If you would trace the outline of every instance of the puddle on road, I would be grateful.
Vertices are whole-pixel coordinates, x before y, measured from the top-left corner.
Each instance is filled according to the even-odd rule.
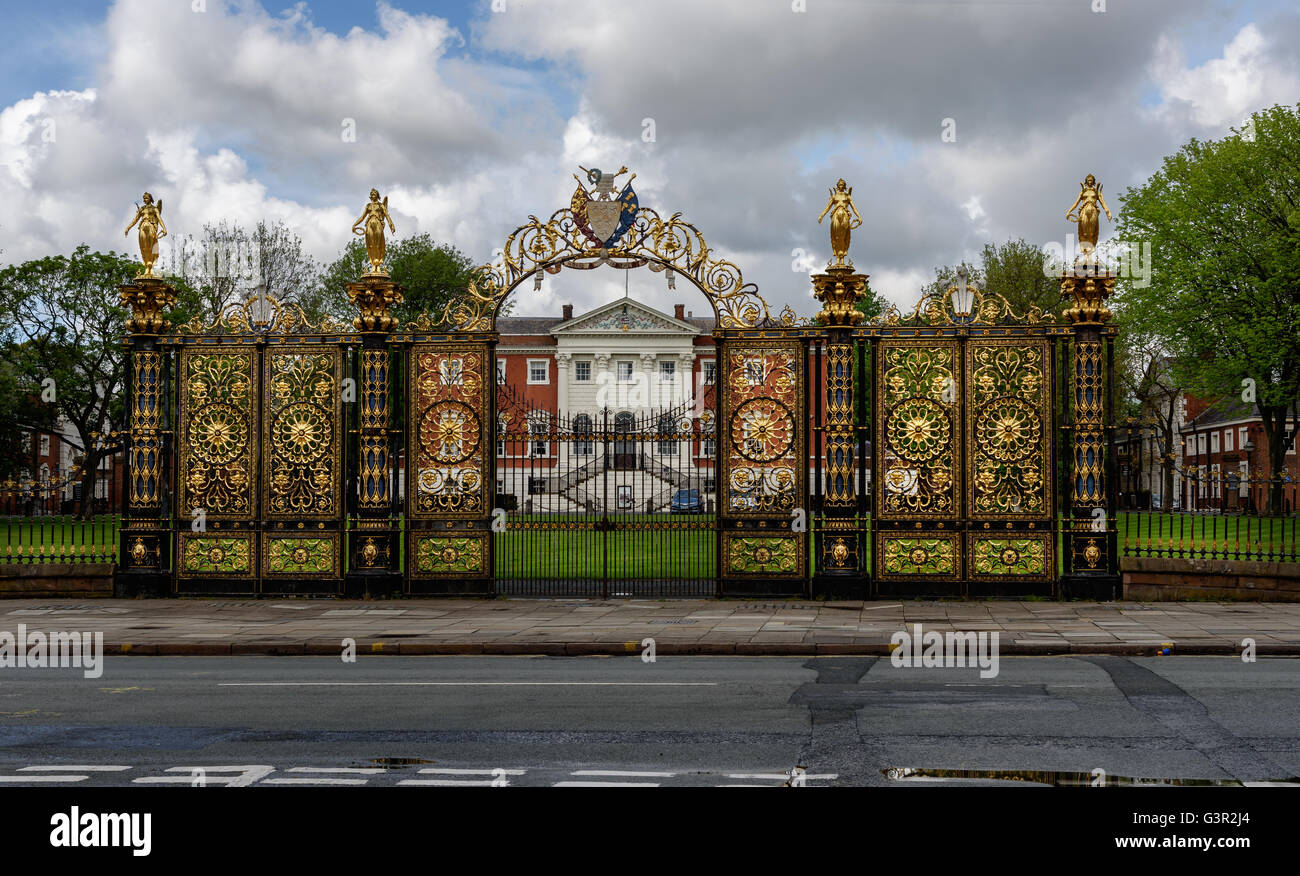
[[[1009,770],[986,770],[890,768],[881,771],[891,781],[977,780],[1015,782],[1056,787],[1151,786],[1188,787],[1244,787],[1243,781],[1232,779],[1199,779],[1136,777],[1085,772]],[[1299,778],[1291,777],[1266,784],[1300,782]]]
[[[368,763],[382,767],[393,768],[400,768],[413,765],[434,764],[438,761],[415,758],[399,757],[381,757],[369,759]]]

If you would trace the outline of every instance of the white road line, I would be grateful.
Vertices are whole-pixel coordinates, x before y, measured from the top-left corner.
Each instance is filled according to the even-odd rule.
[[[19,776],[15,775],[0,775],[0,783],[64,783],[79,782],[88,779],[89,775],[46,775],[42,776],[32,775]]]
[[[130,770],[132,766],[106,765],[66,765],[60,766],[41,765],[24,767],[17,772],[57,772],[61,771],[92,772],[112,772]]]
[[[227,787],[243,787],[251,785],[274,772],[276,768],[266,765],[230,766],[205,766],[198,765],[167,768],[166,773],[184,773],[184,775],[158,776],[135,778],[132,783],[151,784],[192,784],[199,780],[205,785],[213,783],[223,783]],[[233,773],[238,775],[211,775],[215,773]]]
[[[383,768],[340,768],[318,767],[294,767],[286,770],[286,772],[293,773],[337,773],[367,775],[374,775],[383,774],[388,771]]]
[[[631,777],[654,778],[670,778],[676,776],[675,772],[641,771],[601,770],[580,770],[571,772],[573,776]]]
[[[751,774],[745,773],[739,774],[725,774],[727,778],[737,779],[758,780],[772,780],[787,781],[793,779],[789,773],[779,773],[767,774],[755,773]],[[801,777],[808,780],[818,779],[832,780],[837,778],[839,774],[805,774]]]
[[[612,782],[602,782],[592,781],[588,782],[580,781],[561,781],[552,784],[552,787],[660,787],[659,783]]]
[[[311,686],[466,686],[651,686],[718,686],[718,682],[471,682],[465,681],[445,682],[264,682],[220,683],[216,686],[298,687]]]
[[[492,787],[492,780],[465,780],[443,779],[408,779],[399,781],[397,785],[412,786],[468,787]]]
[[[771,785],[734,784],[728,784],[724,785],[719,785],[714,787],[725,788],[765,788],[778,787]]]
[[[422,768],[417,772],[424,774],[459,775],[481,775],[494,776],[502,774],[507,775],[524,775],[527,770],[519,769],[503,769],[499,772],[495,769],[474,769],[452,768]]]
[[[335,786],[354,786],[367,784],[368,779],[363,779],[316,777],[318,778],[270,778],[261,780],[258,785],[301,785],[320,786],[324,785]]]

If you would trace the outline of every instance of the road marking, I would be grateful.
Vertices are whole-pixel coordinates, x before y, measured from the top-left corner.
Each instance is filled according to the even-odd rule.
[[[672,686],[718,686],[718,682],[482,682],[387,682],[264,682],[218,683],[218,686],[263,686],[267,687],[306,686],[501,686]]]
[[[570,775],[579,776],[626,777],[657,778],[670,778],[677,775],[673,772],[642,771],[601,770],[581,770],[573,771]]]
[[[552,787],[660,787],[659,783],[614,782],[582,781],[560,781],[552,784]]]
[[[339,773],[369,775],[383,774],[388,771],[383,768],[339,768],[317,767],[295,767],[287,769],[287,772],[294,773]]]
[[[17,772],[50,772],[63,771],[92,772],[96,771],[105,772],[132,770],[132,766],[108,765],[39,765],[20,768]]]
[[[324,785],[335,786],[352,786],[368,784],[366,779],[316,777],[318,778],[270,778],[261,780],[258,785],[303,785],[320,786]]]
[[[443,779],[409,779],[399,781],[397,785],[411,786],[469,787],[491,787],[493,780],[465,780]]]
[[[421,774],[462,775],[486,775],[491,776],[502,775],[524,775],[527,770],[519,769],[500,769],[473,769],[451,768],[423,768],[417,771]]]
[[[0,775],[0,783],[63,783],[79,782],[88,779],[89,775],[46,775],[42,776],[32,775],[19,776],[15,775]]]
[[[790,773],[773,773],[769,774],[755,773],[742,773],[740,774],[726,774],[726,778],[753,780],[772,780],[787,781],[793,779]],[[815,779],[832,780],[837,778],[839,774],[804,774],[802,778],[810,780]]]
[[[132,783],[151,784],[193,784],[200,780],[204,785],[217,782],[224,783],[226,787],[246,787],[262,779],[276,770],[273,766],[263,765],[235,766],[205,766],[198,765],[167,768],[166,773],[185,773],[185,775],[143,777],[134,779]],[[214,776],[210,773],[235,772],[239,775],[227,776]]]

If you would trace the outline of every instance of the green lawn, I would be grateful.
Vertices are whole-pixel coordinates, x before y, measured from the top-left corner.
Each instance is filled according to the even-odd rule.
[[[620,514],[612,518],[618,528],[603,533],[579,522],[584,518],[561,515],[511,515],[509,532],[496,536],[497,576],[507,579],[550,579],[601,580],[607,574],[613,580],[706,580],[716,576],[717,534],[710,528],[654,528],[679,524],[712,527],[714,514]],[[1219,557],[1249,559],[1296,559],[1300,534],[1300,517],[1264,518],[1251,516],[1145,512],[1121,512],[1116,519],[1121,556]],[[114,561],[117,557],[119,516],[103,515],[84,521],[61,516],[26,518],[0,518],[0,562]],[[865,566],[870,569],[872,544],[867,540]],[[399,541],[404,560],[405,540]]]
[[[99,515],[84,521],[62,516],[22,518],[0,518],[0,562],[39,562],[116,561],[118,550],[118,530],[120,519],[118,515]]]

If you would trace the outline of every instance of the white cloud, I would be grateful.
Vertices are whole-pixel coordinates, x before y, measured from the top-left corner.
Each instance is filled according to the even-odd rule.
[[[1188,67],[1181,46],[1169,37],[1162,37],[1157,44],[1150,72],[1161,91],[1163,101],[1156,111],[1157,115],[1169,121],[1189,120],[1202,127],[1214,130],[1220,137],[1228,126],[1237,126],[1253,111],[1278,103],[1293,104],[1300,93],[1300,77],[1295,74],[1293,65],[1282,66],[1273,55],[1273,47],[1256,25],[1252,23],[1244,26],[1225,46],[1221,57],[1211,59],[1196,67]]]

